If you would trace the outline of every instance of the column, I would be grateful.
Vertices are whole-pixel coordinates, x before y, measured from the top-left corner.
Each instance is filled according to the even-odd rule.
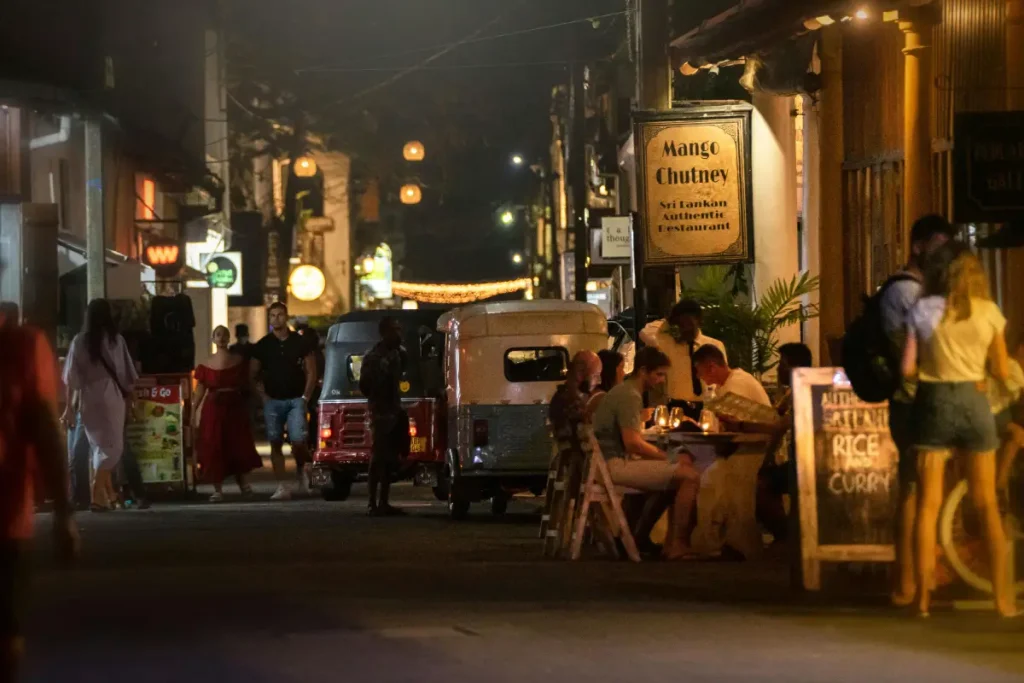
[[[89,117],[85,123],[85,142],[84,159],[86,184],[85,207],[87,271],[86,275],[88,300],[106,297],[105,262],[105,222],[104,215],[102,119]]]
[[[822,29],[819,49],[821,64],[822,89],[818,105],[819,171],[818,179],[819,201],[819,256],[820,278],[819,356],[822,366],[839,362],[830,351],[832,344],[842,338],[846,323],[845,314],[843,187],[842,165],[844,157],[842,36],[840,26],[833,25]]]
[[[755,264],[753,278],[755,300],[763,295],[775,281],[782,279],[790,280],[799,271],[799,248],[797,218],[797,201],[795,127],[793,116],[794,105],[791,97],[755,92],[752,99],[754,106],[751,137],[752,189]],[[779,331],[779,343],[800,342],[800,325],[794,325]]]
[[[904,105],[903,238],[904,246],[908,247],[910,227],[918,218],[933,212],[931,166],[931,104],[932,78],[930,42],[932,22],[922,9],[920,13],[901,14],[899,25],[905,36],[904,57]]]
[[[804,116],[803,141],[803,195],[802,199],[803,241],[801,248],[804,254],[805,269],[812,275],[821,275],[820,230],[820,206],[819,121],[819,111],[817,105],[810,96],[805,95],[803,107]],[[804,323],[803,333],[804,341],[812,350],[816,359],[820,358],[820,320],[815,318]],[[820,291],[808,296],[807,303],[820,306]]]

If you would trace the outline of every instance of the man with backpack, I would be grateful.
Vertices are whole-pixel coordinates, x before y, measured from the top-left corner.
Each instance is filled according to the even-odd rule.
[[[910,259],[905,268],[890,277],[866,304],[864,314],[851,325],[844,342],[843,360],[846,371],[854,390],[861,399],[872,402],[889,401],[890,432],[898,451],[899,491],[896,525],[896,583],[891,598],[893,605],[902,606],[912,603],[916,593],[912,550],[917,503],[917,471],[911,420],[916,385],[903,379],[899,367],[906,335],[906,316],[922,294],[923,266],[928,256],[955,237],[955,231],[945,218],[937,215],[927,215],[917,220],[910,230]]]

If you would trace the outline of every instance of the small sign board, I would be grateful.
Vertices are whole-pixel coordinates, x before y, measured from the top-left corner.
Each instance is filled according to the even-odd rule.
[[[328,216],[321,217],[311,217],[306,219],[304,225],[306,232],[317,234],[322,234],[335,231],[335,224],[333,218]]]
[[[218,253],[201,255],[207,282],[211,288],[224,289],[229,296],[241,296],[243,292],[242,265],[242,252],[220,252]]]
[[[620,259],[628,262],[632,255],[631,240],[632,218],[628,216],[603,216],[601,220],[601,258],[606,259]]]
[[[651,266],[749,262],[753,260],[753,238],[750,148],[751,107],[744,103],[724,105],[684,107],[664,112],[640,112],[636,114],[635,135],[641,230],[645,264]]]
[[[793,374],[793,393],[802,569],[804,586],[808,590],[820,590],[820,562],[890,562],[894,560],[893,529],[898,493],[898,454],[888,430],[888,405],[865,403],[856,396],[842,368],[801,368]]]
[[[997,223],[1024,220],[1024,111],[1005,112],[966,112],[956,114],[954,125],[954,216],[956,221],[963,223],[976,222]]]

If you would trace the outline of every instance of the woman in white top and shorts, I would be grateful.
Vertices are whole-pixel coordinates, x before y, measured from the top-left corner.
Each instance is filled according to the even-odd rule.
[[[1006,579],[1007,548],[997,505],[995,450],[1000,446],[996,426],[984,389],[987,369],[995,377],[1004,380],[1008,373],[1008,358],[1004,334],[1006,320],[990,297],[986,277],[979,260],[965,246],[951,243],[934,254],[925,270],[924,295],[909,312],[907,340],[903,358],[903,374],[919,382],[913,410],[920,486],[916,532],[915,555],[918,578],[918,608],[921,616],[928,616],[936,558],[936,526],[943,493],[945,462],[952,452],[965,459],[971,501],[977,509],[989,555],[997,611],[1004,616],[1017,616],[1015,596]]]

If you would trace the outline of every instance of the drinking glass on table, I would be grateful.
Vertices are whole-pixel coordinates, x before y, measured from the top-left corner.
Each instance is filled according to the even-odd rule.
[[[682,424],[685,418],[685,414],[682,408],[677,406],[670,409],[668,421],[671,429],[678,429]]]
[[[705,433],[714,433],[720,431],[720,426],[717,417],[712,411],[706,409],[701,411],[700,422],[701,427]]]
[[[655,408],[653,421],[656,428],[663,429],[668,429],[670,422],[669,411],[667,405],[660,405]]]

